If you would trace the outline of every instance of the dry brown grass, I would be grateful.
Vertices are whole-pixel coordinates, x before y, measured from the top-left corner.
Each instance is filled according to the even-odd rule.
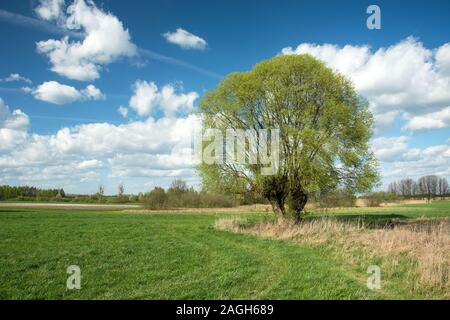
[[[422,219],[376,227],[366,224],[361,221],[356,222],[344,221],[334,218],[328,218],[308,219],[298,224],[288,221],[282,223],[268,222],[249,224],[244,220],[237,218],[219,219],[216,223],[216,228],[229,231],[256,235],[271,239],[289,240],[308,245],[326,245],[333,250],[336,256],[351,264],[358,264],[363,265],[372,258],[383,258],[382,271],[386,275],[394,274],[400,270],[406,270],[402,277],[407,280],[406,287],[413,293],[419,291],[426,296],[426,292],[438,290],[443,293],[446,298],[450,298],[450,219]],[[357,255],[356,251],[362,251],[363,255]]]
[[[365,248],[369,248],[369,255],[374,256],[388,258],[405,255],[411,258],[413,263],[417,265],[417,274],[410,276],[416,278],[416,282],[412,284],[418,289],[425,287],[446,289],[450,295],[450,219],[425,219],[399,225],[391,229],[377,229],[370,232],[360,234],[355,238],[358,243],[362,244]]]

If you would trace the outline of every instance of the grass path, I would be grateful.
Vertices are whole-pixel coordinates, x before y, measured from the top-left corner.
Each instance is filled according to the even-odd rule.
[[[284,242],[260,239],[255,237],[219,231],[213,228],[216,216],[206,214],[198,215],[164,214],[144,215],[107,212],[85,212],[33,209],[0,209],[0,298],[5,299],[212,299],[353,299],[383,298],[359,282],[341,266],[337,265],[327,256],[313,249]],[[66,269],[69,265],[80,265],[82,278],[82,290],[66,290],[65,283],[67,278]]]

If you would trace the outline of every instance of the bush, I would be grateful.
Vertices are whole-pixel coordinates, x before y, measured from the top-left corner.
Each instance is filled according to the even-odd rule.
[[[236,206],[237,202],[232,195],[226,195],[214,194],[203,192],[196,192],[193,188],[181,187],[176,187],[171,186],[166,193],[163,188],[157,187],[150,192],[139,196],[139,198],[146,208],[153,209],[185,208],[196,208],[231,207]],[[183,185],[178,180],[178,186]]]
[[[322,208],[345,207],[351,207],[355,206],[356,202],[356,196],[348,191],[342,190],[336,190],[334,191],[328,192],[317,196],[317,203],[318,207]]]
[[[200,194],[201,202],[201,206],[204,207],[208,208],[219,207],[232,207],[237,205],[237,204],[231,196],[215,194],[203,193]]]
[[[152,209],[164,209],[168,207],[168,197],[163,188],[157,187],[156,186],[153,190],[148,193],[144,195],[144,204],[147,208]]]
[[[373,192],[365,195],[364,198],[366,202],[366,205],[370,207],[378,207],[384,202],[386,202],[398,200],[397,196],[391,193],[387,192],[379,191],[381,192]]]

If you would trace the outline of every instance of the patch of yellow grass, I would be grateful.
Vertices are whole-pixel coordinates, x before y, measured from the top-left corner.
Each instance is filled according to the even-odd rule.
[[[360,234],[355,237],[356,242],[367,248],[371,256],[382,257],[387,258],[405,255],[413,259],[417,264],[417,268],[418,276],[415,284],[418,288],[422,287],[446,289],[450,292],[450,219],[432,219],[426,220],[424,219],[408,224],[396,226],[391,229],[377,229],[370,232]]]
[[[360,221],[356,223],[327,217],[329,218],[308,219],[297,224],[291,221],[285,221],[281,223],[271,222],[262,222],[254,224],[249,224],[244,220],[237,218],[218,219],[215,225],[218,229],[261,236],[265,238],[287,240],[310,245],[328,245],[335,249],[335,253],[350,263],[357,263],[356,250],[362,250],[365,254],[364,260],[374,258],[383,258],[383,264],[382,269],[388,274],[392,274],[399,270],[408,270],[405,276],[408,282],[407,286],[412,292],[417,291],[424,292],[437,289],[444,293],[445,297],[450,297],[450,219],[421,219],[406,223],[400,223],[375,228]]]

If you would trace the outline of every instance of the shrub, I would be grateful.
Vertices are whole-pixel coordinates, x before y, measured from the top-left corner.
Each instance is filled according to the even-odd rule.
[[[201,206],[204,207],[208,208],[219,207],[232,207],[238,205],[235,201],[232,196],[222,195],[218,194],[200,193],[201,202]]]
[[[148,193],[144,195],[144,204],[147,208],[152,209],[163,209],[168,207],[168,197],[164,189],[159,187],[155,187],[153,190]]]
[[[140,200],[146,208],[153,209],[184,208],[195,208],[232,207],[238,204],[233,195],[224,195],[201,192],[197,192],[192,188],[176,188],[170,187],[166,193],[161,187],[157,187],[150,192],[140,197]]]
[[[317,203],[320,208],[346,207],[351,207],[355,206],[356,202],[356,196],[350,192],[343,190],[336,190],[332,191],[322,194],[317,195]]]
[[[370,207],[378,207],[384,202],[394,201],[397,200],[397,196],[393,194],[388,192],[381,191],[379,192],[373,192],[365,195],[364,198],[366,202],[366,205]]]

